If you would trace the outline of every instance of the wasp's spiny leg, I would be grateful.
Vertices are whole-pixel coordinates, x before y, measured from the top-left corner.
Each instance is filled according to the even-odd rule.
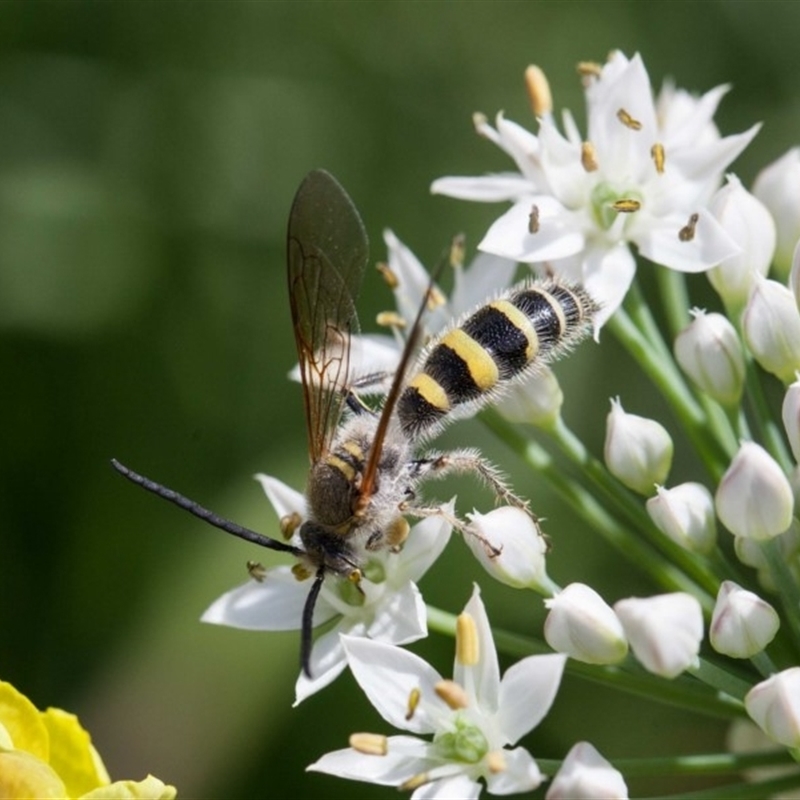
[[[484,548],[488,558],[496,558],[501,554],[502,548],[495,545],[488,539],[478,532],[473,526],[454,515],[437,506],[430,507],[416,506],[402,506],[401,511],[411,516],[419,518],[440,517],[447,522],[463,536],[470,536],[478,540]]]

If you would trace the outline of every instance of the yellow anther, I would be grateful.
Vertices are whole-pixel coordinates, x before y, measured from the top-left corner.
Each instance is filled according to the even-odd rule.
[[[540,222],[540,214],[538,205],[533,204],[529,215],[528,228],[528,232],[532,234],[539,232]]]
[[[290,539],[302,522],[302,516],[297,512],[293,512],[282,517],[279,522],[279,525],[281,533],[286,540]]]
[[[452,240],[449,252],[449,266],[454,269],[463,267],[465,254],[465,237],[463,233],[454,236]]]
[[[596,62],[588,61],[580,61],[576,66],[577,71],[580,76],[586,78],[592,77],[599,78],[602,72],[602,65]]]
[[[473,666],[478,663],[480,655],[480,648],[478,634],[476,624],[472,616],[468,612],[464,612],[457,617],[456,632],[456,659],[462,666]]]
[[[598,165],[596,149],[591,142],[586,141],[581,144],[581,164],[586,172],[592,172],[597,170],[599,165]]]
[[[489,771],[493,774],[497,774],[506,770],[507,766],[505,755],[502,750],[489,752],[486,756],[486,761]]]
[[[472,116],[472,120],[476,133],[482,136],[486,136],[484,129],[488,122],[487,116],[481,112],[475,112]]]
[[[362,579],[363,575],[360,569],[354,568],[347,576],[347,580],[353,584],[358,585]]]
[[[653,159],[656,169],[659,174],[663,174],[665,167],[665,153],[664,146],[659,143],[655,143],[651,148],[651,156]]]
[[[398,788],[399,791],[412,791],[430,782],[431,780],[429,773],[419,773],[401,784]]]
[[[699,220],[699,213],[692,213],[688,222],[683,228],[681,228],[678,235],[681,242],[688,242],[693,240],[696,232],[696,226]]]
[[[525,71],[525,82],[528,95],[535,117],[541,117],[551,113],[553,107],[552,96],[549,83],[543,71],[537,65],[529,65]]]
[[[641,130],[642,126],[642,123],[634,118],[624,109],[620,108],[617,112],[617,118],[627,127],[632,130],[637,131]]]
[[[388,741],[386,736],[378,734],[368,733],[354,733],[349,738],[349,746],[361,754],[382,756],[387,754],[388,750]]]
[[[611,204],[611,206],[615,211],[623,213],[630,213],[638,211],[641,207],[641,202],[637,200],[627,198],[618,200]]]
[[[247,570],[251,577],[258,582],[263,582],[267,575],[267,570],[262,563],[253,561],[247,561]]]
[[[296,580],[301,581],[307,580],[312,574],[310,570],[301,563],[297,563],[292,566],[291,571]]]
[[[406,326],[406,321],[400,314],[394,311],[384,311],[378,313],[376,317],[376,321],[379,326],[386,327],[391,327],[402,328]]]
[[[377,262],[376,267],[377,271],[381,274],[386,284],[392,289],[398,288],[399,282],[399,278],[389,266],[384,262]]]
[[[459,710],[467,707],[469,703],[467,694],[463,687],[454,681],[450,680],[442,680],[435,685],[434,689],[438,697],[444,701],[452,710]]]
[[[446,296],[437,287],[433,286],[429,289],[427,296],[427,306],[428,310],[432,311],[446,303]]]
[[[415,688],[411,690],[408,700],[407,711],[405,717],[406,721],[410,721],[413,717],[421,699],[421,692],[419,688]]]

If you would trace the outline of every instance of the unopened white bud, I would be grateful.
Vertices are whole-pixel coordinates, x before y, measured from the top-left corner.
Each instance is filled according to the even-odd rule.
[[[510,422],[531,424],[547,429],[552,427],[558,421],[564,396],[557,379],[552,370],[546,367],[522,383],[512,387],[495,407],[502,416]]]
[[[759,276],[755,281],[742,318],[743,334],[748,347],[760,366],[786,383],[790,382],[800,367],[800,313],[791,291],[782,284]]]
[[[604,452],[606,465],[611,473],[630,489],[646,495],[650,494],[654,484],[664,483],[671,467],[673,446],[670,436],[662,425],[656,421],[625,412],[619,399],[614,399],[606,423],[606,434]]]
[[[776,249],[773,263],[778,275],[782,278],[788,273],[795,244],[800,238],[800,148],[795,147],[763,169],[757,176],[753,185],[753,193],[769,210],[775,222],[776,228]]]
[[[484,515],[476,511],[467,515],[470,522],[470,530],[476,535],[465,535],[464,539],[478,560],[490,575],[505,584],[517,588],[530,588],[546,594],[551,594],[553,585],[546,572],[545,556],[548,548],[546,540],[530,516],[517,507],[505,506],[493,510]]]
[[[669,489],[658,486],[656,495],[647,501],[646,508],[651,518],[659,529],[672,540],[686,549],[696,553],[707,554],[713,549],[716,541],[716,523],[713,498],[709,490],[701,484],[694,482],[687,482]]]
[[[758,444],[744,441],[721,480],[715,496],[716,511],[720,520],[735,536],[763,540],[772,538],[787,530],[792,520],[794,501],[792,489],[788,479],[774,459]]]
[[[782,418],[785,430],[796,462],[800,465],[800,376],[793,383],[789,385],[785,394],[782,406]]]
[[[731,581],[724,581],[721,585],[718,593],[709,631],[709,636],[712,647],[718,652],[736,658],[749,658],[762,651],[772,641],[780,626],[779,616],[773,607],[754,593],[744,589]]]
[[[701,390],[723,405],[735,405],[741,397],[745,374],[744,358],[736,330],[726,317],[717,313],[706,314],[703,310],[694,310],[694,319],[676,338],[674,348],[676,359],[683,370]]]
[[[703,619],[701,606],[694,596],[679,592],[647,598],[630,598],[619,601],[614,605],[614,610],[621,621],[634,655],[648,671],[665,678],[674,678],[686,669],[696,665],[703,632]]]
[[[756,570],[759,584],[769,591],[773,591],[777,589],[774,578],[761,541],[743,537],[737,535],[734,539],[734,551],[740,562]],[[800,552],[800,524],[797,519],[793,519],[789,529],[772,540],[777,547],[778,556],[800,579],[800,570],[795,566],[798,562],[797,557]]]
[[[800,667],[793,667],[776,674],[753,687],[745,697],[745,707],[752,720],[774,741],[791,749],[800,748]]]
[[[799,239],[792,258],[792,264],[789,276],[789,286],[794,296],[796,305],[800,310],[800,239]]]
[[[614,664],[624,659],[628,651],[628,645],[622,625],[612,609],[595,590],[583,584],[573,582],[552,598],[545,599],[545,606],[550,610],[544,625],[544,638],[554,650],[584,663],[599,664]]]
[[[588,742],[578,742],[571,748],[551,783],[545,796],[545,800],[628,800],[628,790],[622,774],[617,770]]]
[[[775,224],[765,205],[746,190],[735,176],[729,175],[727,184],[717,191],[709,204],[710,209],[727,233],[740,247],[741,251],[707,273],[709,281],[728,306],[738,308],[745,302],[756,274],[765,275],[769,269],[775,248]]]

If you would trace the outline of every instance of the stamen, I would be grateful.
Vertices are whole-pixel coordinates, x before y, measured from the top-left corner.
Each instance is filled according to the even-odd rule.
[[[291,571],[296,580],[300,581],[304,581],[311,577],[312,573],[307,567],[300,563],[297,563],[292,566]]]
[[[621,199],[614,202],[611,206],[615,211],[625,213],[630,213],[638,211],[641,207],[641,202],[633,199]]]
[[[581,163],[586,172],[592,172],[597,170],[599,166],[598,164],[596,150],[591,142],[586,141],[581,144]]]
[[[457,617],[456,634],[456,658],[457,662],[464,666],[473,666],[478,663],[480,655],[480,648],[476,624],[472,616],[468,612],[464,612]]]
[[[446,296],[436,287],[432,285],[427,294],[427,306],[428,310],[432,311],[446,303]]]
[[[529,216],[528,229],[529,233],[534,234],[539,231],[540,223],[539,208],[537,204],[533,204]]]
[[[464,234],[458,234],[452,238],[449,254],[449,264],[451,268],[455,269],[463,267],[465,252],[465,238]]]
[[[699,213],[692,213],[687,224],[682,228],[680,230],[678,236],[680,241],[684,242],[688,242],[694,239],[697,224],[699,220]]]
[[[602,71],[602,65],[596,62],[588,61],[580,61],[576,66],[577,71],[580,76],[584,78],[600,78]]]
[[[382,756],[387,754],[388,750],[388,741],[386,736],[378,734],[366,733],[354,733],[349,738],[349,746],[361,754]]]
[[[421,692],[419,688],[415,688],[410,692],[407,707],[407,711],[405,717],[406,721],[410,721],[413,717],[421,699]]]
[[[620,108],[617,112],[617,118],[627,127],[632,130],[639,131],[642,127],[642,123],[634,118],[624,109]]]
[[[376,321],[379,326],[386,327],[404,328],[406,325],[405,319],[398,313],[394,311],[385,311],[377,313]]]
[[[450,680],[442,680],[435,685],[434,689],[438,697],[444,701],[450,709],[457,710],[466,708],[469,704],[468,697],[465,690],[457,682]]]
[[[246,566],[250,577],[260,583],[263,582],[267,575],[267,569],[259,562],[252,561],[248,560]]]
[[[493,751],[487,754],[486,761],[489,771],[493,774],[497,774],[506,770],[507,766],[505,755],[501,749],[497,751]]]
[[[289,540],[302,522],[302,516],[297,512],[293,512],[282,517],[279,522],[280,531],[284,538],[284,539]]]
[[[419,773],[401,784],[398,788],[399,791],[412,791],[430,782],[431,780],[429,773]]]
[[[486,136],[484,129],[488,122],[487,116],[481,112],[474,112],[472,116],[472,120],[476,133],[482,136]]]
[[[386,284],[393,290],[397,288],[399,284],[399,279],[398,277],[385,262],[378,262],[376,265],[376,269],[380,272]]]
[[[665,166],[665,153],[664,146],[660,143],[655,143],[651,149],[651,156],[655,164],[656,169],[659,174],[663,174]]]
[[[540,117],[550,114],[553,108],[552,96],[549,83],[543,71],[537,65],[529,65],[525,72],[525,79],[526,87],[531,105],[535,116]]]

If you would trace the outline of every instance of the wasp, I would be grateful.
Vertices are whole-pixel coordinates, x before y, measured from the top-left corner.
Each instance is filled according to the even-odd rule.
[[[435,287],[433,279],[411,327],[394,374],[354,377],[351,342],[358,329],[355,305],[369,254],[365,227],[349,195],[329,173],[317,169],[302,180],[288,217],[287,264],[289,296],[304,402],[310,464],[306,492],[308,519],[283,519],[280,526],[289,541],[280,541],[235,524],[178,493],[135,472],[114,460],[113,467],[128,479],[228,533],[273,550],[290,553],[299,560],[294,572],[298,578],[313,578],[302,615],[301,666],[309,678],[313,612],[325,577],[332,576],[359,584],[369,552],[400,549],[410,530],[407,517],[424,517],[443,513],[439,506],[424,505],[418,498],[418,488],[423,481],[456,472],[476,474],[501,501],[528,510],[527,504],[510,489],[501,473],[475,449],[444,452],[417,452],[450,420],[471,413],[497,399],[504,388],[533,374],[544,364],[566,352],[586,335],[597,307],[583,287],[552,280],[522,282],[449,326],[421,348],[422,318]],[[383,384],[383,401],[374,409],[362,399]],[[457,528],[474,536],[457,518],[452,521]]]

